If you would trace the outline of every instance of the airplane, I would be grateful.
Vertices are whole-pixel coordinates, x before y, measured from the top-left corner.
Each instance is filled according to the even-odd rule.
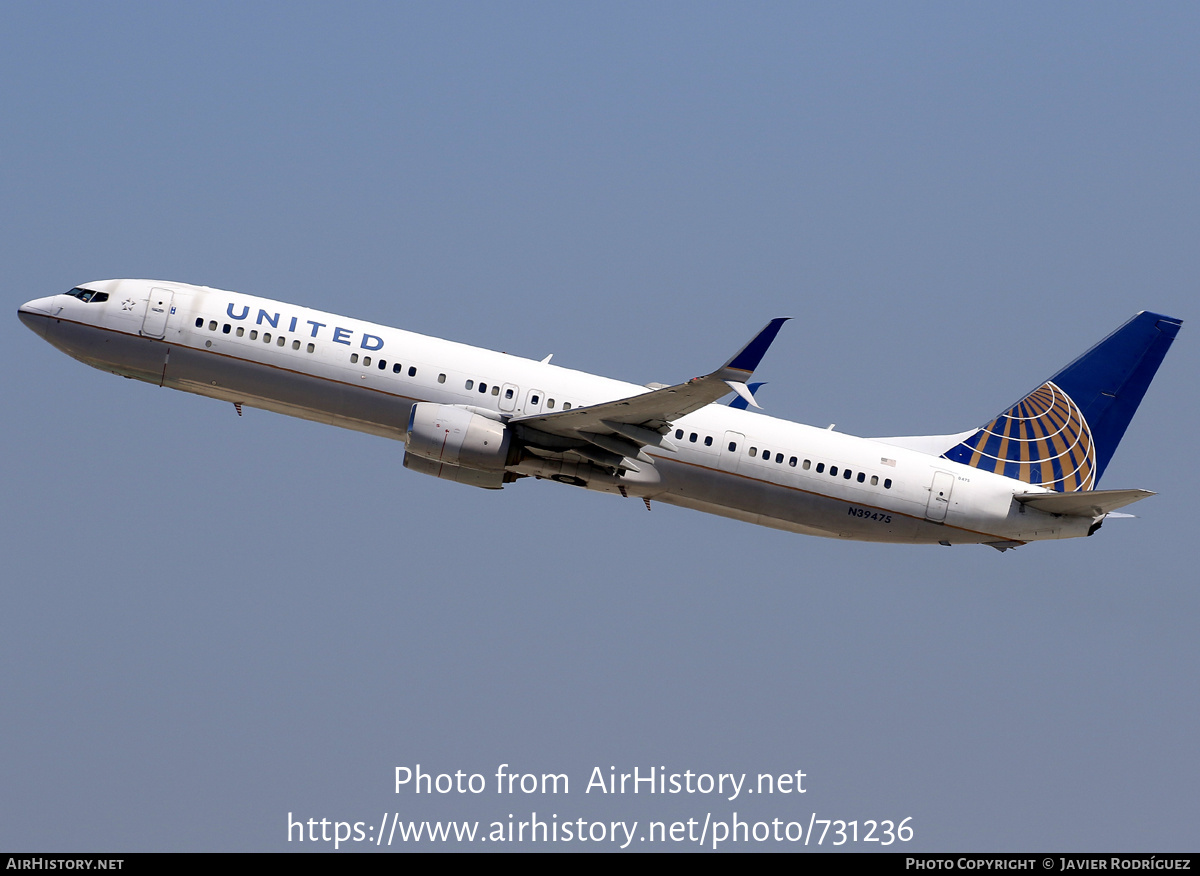
[[[984,544],[1002,551],[1034,541],[1090,536],[1117,510],[1154,493],[1138,489],[1098,490],[1097,484],[1182,323],[1181,319],[1144,311],[980,428],[949,435],[860,438],[760,414],[749,382],[786,319],[775,318],[719,368],[681,383],[636,385],[537,361],[239,293],[165,281],[117,279],[85,283],[64,293],[29,301],[17,310],[21,321],[50,344],[88,365],[133,379],[234,403],[238,416],[246,405],[402,441],[404,467],[419,473],[491,490],[530,476],[640,500],[670,504],[796,533],[860,541],[939,545]],[[717,403],[732,392],[732,404]]]

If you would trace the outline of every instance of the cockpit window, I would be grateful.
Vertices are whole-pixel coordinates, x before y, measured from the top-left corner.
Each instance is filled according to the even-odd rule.
[[[109,296],[107,292],[98,292],[77,287],[66,294],[68,294],[85,302],[97,303],[107,301]]]

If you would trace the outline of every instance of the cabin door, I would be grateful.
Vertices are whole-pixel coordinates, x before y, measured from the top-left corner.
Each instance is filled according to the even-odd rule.
[[[936,522],[943,522],[947,515],[955,476],[947,472],[937,471],[934,475],[930,490],[926,516],[928,520]]]
[[[165,288],[152,288],[148,299],[141,332],[143,336],[155,338],[164,338],[166,331],[167,320],[171,311],[173,299],[173,291]]]

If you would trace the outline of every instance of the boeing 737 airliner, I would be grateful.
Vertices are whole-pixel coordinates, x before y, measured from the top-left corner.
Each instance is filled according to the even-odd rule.
[[[635,385],[534,361],[256,297],[179,283],[124,279],[86,283],[68,292],[28,302],[18,309],[21,321],[60,350],[92,367],[144,381],[244,405],[367,432],[403,442],[405,468],[490,490],[529,476],[638,499],[668,503],[798,533],[875,542],[988,545],[1003,550],[1032,541],[1092,535],[1109,514],[1152,493],[1138,489],[1098,490],[1097,485],[1182,322],[1144,311],[982,427],[953,435],[864,439],[757,414],[750,379],[785,320],[775,318],[721,368],[682,383]],[[716,403],[733,392],[732,404]]]

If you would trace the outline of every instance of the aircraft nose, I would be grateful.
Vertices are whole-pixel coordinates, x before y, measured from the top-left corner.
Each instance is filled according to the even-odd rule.
[[[18,314],[20,321],[37,334],[44,337],[49,320],[56,310],[53,306],[50,298],[40,298],[25,303],[18,308]]]

